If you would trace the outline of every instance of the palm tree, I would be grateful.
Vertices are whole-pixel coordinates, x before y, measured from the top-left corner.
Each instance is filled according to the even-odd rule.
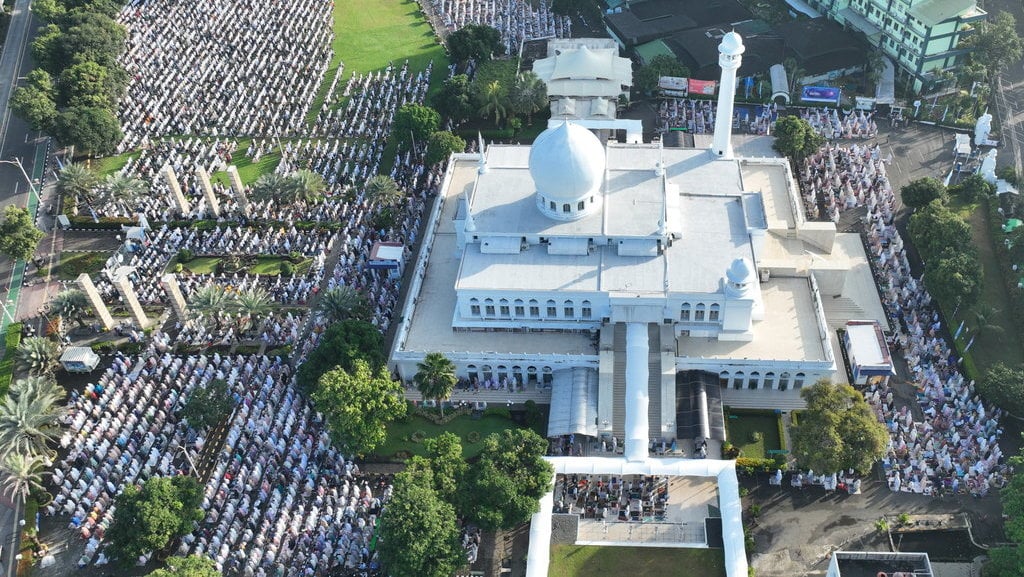
[[[321,175],[307,169],[299,169],[290,176],[295,190],[295,201],[307,204],[311,204],[321,199],[326,187],[325,183]]]
[[[109,175],[100,190],[99,199],[104,202],[126,207],[130,207],[136,205],[138,200],[147,193],[148,187],[146,183],[140,179],[130,176],[118,174]]]
[[[450,396],[457,382],[454,363],[441,353],[433,352],[426,355],[423,361],[417,364],[418,371],[413,380],[423,397],[435,399],[440,407],[441,416],[443,417],[443,408],[441,400]]]
[[[376,175],[367,180],[364,186],[365,192],[367,199],[383,206],[392,206],[397,204],[404,198],[404,194],[397,184],[390,176],[384,175]]]
[[[34,376],[30,376],[25,378],[14,381],[11,386],[8,394],[16,398],[24,396],[34,399],[42,399],[49,403],[56,404],[61,402],[65,399],[67,394],[66,390],[51,377]]]
[[[296,195],[295,187],[296,183],[294,180],[279,173],[274,172],[260,176],[252,186],[250,192],[250,198],[254,201],[274,201],[280,204],[290,205],[294,202]]]
[[[973,311],[975,316],[976,325],[975,330],[975,335],[979,335],[983,332],[988,333],[1000,333],[1004,332],[1003,327],[997,321],[1000,310],[986,303],[981,303],[975,307]]]
[[[12,453],[23,455],[43,455],[49,452],[49,443],[56,441],[60,428],[60,419],[64,410],[54,399],[54,395],[50,394],[37,395],[31,394],[20,394],[16,396],[8,396],[0,405],[0,455],[6,456]]]
[[[239,330],[245,330],[254,325],[256,320],[271,311],[274,307],[273,301],[269,294],[264,289],[256,287],[238,292],[234,297],[231,309],[239,313]]]
[[[3,491],[16,502],[24,502],[32,490],[44,490],[42,479],[43,470],[47,464],[47,457],[40,455],[27,455],[16,453],[8,453],[0,463],[0,471],[4,478],[2,482]]]
[[[89,310],[90,304],[87,296],[83,291],[76,289],[70,289],[59,292],[49,304],[51,311],[61,317],[76,320],[80,326],[84,327],[85,325],[83,318],[84,314]]]
[[[59,345],[55,342],[43,337],[30,337],[22,341],[16,351],[16,357],[20,365],[32,375],[50,375],[56,370],[61,352]]]
[[[798,90],[801,86],[800,82],[806,73],[805,69],[801,67],[795,58],[790,57],[785,59],[783,63],[784,68],[787,73],[790,86],[789,87],[790,93],[794,95],[795,99]]]
[[[198,319],[202,322],[212,319],[218,331],[223,323],[221,314],[234,308],[235,296],[227,291],[223,286],[211,283],[200,288],[188,299],[188,311],[192,319]]]
[[[82,196],[87,197],[91,196],[93,190],[100,184],[100,180],[98,176],[84,165],[79,163],[72,163],[64,166],[61,170],[58,176],[58,191],[65,196]]]
[[[523,73],[517,78],[513,87],[512,98],[516,112],[527,116],[527,124],[532,126],[532,115],[548,105],[548,97],[546,85],[535,73],[529,71]]]
[[[865,52],[865,59],[864,68],[865,78],[868,84],[874,85],[880,80],[885,69],[886,56],[878,49],[873,49]]]
[[[507,110],[506,103],[506,92],[497,79],[489,83],[484,89],[483,95],[484,103],[480,110],[481,116],[487,117],[493,114],[497,126],[506,115]]]
[[[366,299],[360,292],[349,286],[338,286],[322,293],[317,303],[317,310],[327,319],[328,323],[335,323],[354,318],[361,318],[365,313],[368,306]]]

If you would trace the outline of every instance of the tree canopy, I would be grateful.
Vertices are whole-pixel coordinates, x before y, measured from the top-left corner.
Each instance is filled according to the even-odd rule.
[[[987,182],[983,176],[979,174],[972,174],[954,185],[948,187],[947,191],[951,194],[963,199],[965,202],[974,202],[978,197],[989,196],[995,194],[996,189],[994,184]]]
[[[481,24],[469,24],[449,35],[446,41],[451,59],[455,62],[461,63],[472,59],[479,62],[504,53],[504,46],[502,45],[500,32],[492,27]]]
[[[437,93],[431,100],[431,106],[443,116],[449,119],[457,125],[470,116],[474,110],[470,88],[471,84],[467,75],[459,74],[446,79]]]
[[[657,88],[660,77],[664,76],[683,77],[689,77],[690,71],[675,58],[666,54],[655,55],[646,65],[640,67],[634,75],[634,87],[641,93],[651,93]]]
[[[997,73],[1005,68],[1010,64],[1019,61],[1022,55],[1022,41],[1016,31],[1016,22],[1013,15],[1004,11],[1000,11],[994,17],[990,15],[987,20],[979,23],[975,33],[966,37],[963,43],[975,51],[974,58],[978,61],[984,63],[991,73]]]
[[[510,529],[529,520],[530,516],[538,510],[538,500],[550,487],[553,470],[550,464],[543,459],[547,446],[547,441],[529,429],[507,429],[499,433],[492,433],[483,441],[484,445],[477,464],[466,473],[464,486],[459,493],[459,512],[486,530]]]
[[[308,355],[306,360],[297,370],[297,384],[305,391],[312,391],[323,374],[336,367],[348,371],[353,371],[355,359],[363,360],[373,369],[383,366],[386,361],[382,336],[378,329],[368,322],[350,319],[331,325],[323,334],[317,347]]]
[[[33,130],[46,131],[50,129],[58,114],[56,103],[57,92],[52,77],[43,69],[34,69],[27,76],[25,85],[16,89],[10,99],[10,106],[14,113],[28,122]]]
[[[936,200],[944,200],[946,197],[946,188],[943,183],[932,177],[924,177],[911,182],[901,188],[900,193],[903,203],[910,208],[916,209],[924,207]]]
[[[220,577],[221,573],[218,571],[214,562],[211,558],[200,555],[193,555],[186,557],[175,556],[167,559],[165,568],[158,569],[149,574],[149,577]]]
[[[834,384],[826,379],[802,390],[801,395],[807,404],[807,409],[801,413],[799,424],[790,429],[795,457],[800,466],[823,473],[835,472],[851,468],[862,474],[868,472],[873,464],[884,455],[889,439],[885,426],[879,422],[871,408],[857,390],[846,384]]]
[[[165,548],[174,538],[192,532],[194,524],[204,518],[200,507],[203,489],[195,478],[189,476],[152,477],[140,487],[133,485],[127,487],[115,499],[116,508],[113,521],[106,533],[112,556],[121,566],[132,566],[139,557],[150,551],[158,551]]]
[[[460,534],[453,506],[439,497],[432,485],[432,476],[427,463],[417,457],[412,467],[396,475],[392,496],[380,521],[379,528],[379,551],[386,572],[394,577],[448,577],[466,562],[459,540]]]
[[[441,353],[433,352],[427,354],[423,361],[417,364],[417,372],[413,380],[421,394],[426,398],[438,400],[439,407],[442,400],[450,396],[457,382],[454,363]],[[440,412],[443,416],[443,406]]]
[[[805,120],[796,116],[785,116],[776,122],[774,130],[775,138],[773,144],[773,149],[795,161],[800,161],[820,148],[824,143],[824,138]]]
[[[977,382],[978,392],[988,401],[1005,410],[1018,416],[1024,415],[1024,367],[1018,367],[1014,368],[1000,362],[989,367]]]
[[[425,159],[426,165],[432,165],[445,160],[453,153],[464,152],[466,145],[465,140],[448,131],[436,131],[429,136],[427,144],[427,150]]]
[[[971,306],[977,302],[982,290],[983,274],[982,266],[974,251],[958,252],[951,248],[946,248],[939,256],[926,262],[924,278],[925,284],[930,294],[940,301],[951,306]]]
[[[438,112],[430,107],[413,103],[402,106],[396,113],[392,128],[392,135],[401,150],[407,150],[411,148],[414,140],[419,146],[425,145],[429,136],[440,127],[440,116]]]
[[[17,260],[28,260],[33,256],[44,233],[36,227],[26,209],[11,205],[4,208],[3,220],[0,224],[0,253]]]
[[[533,71],[527,71],[519,74],[515,79],[509,92],[509,101],[514,114],[526,116],[528,124],[532,124],[533,114],[543,110],[548,106],[547,86]]]
[[[183,408],[182,415],[191,427],[197,430],[202,430],[214,426],[230,414],[234,407],[235,403],[226,381],[222,379],[214,379],[204,386],[197,385],[186,400]]]
[[[449,432],[444,432],[436,437],[425,439],[423,443],[426,450],[429,467],[433,475],[433,486],[441,498],[451,503],[455,503],[459,488],[464,479],[468,466],[463,457],[463,450],[460,439],[456,434]]]
[[[401,383],[392,380],[384,368],[372,369],[365,360],[356,358],[350,371],[338,368],[329,371],[321,376],[311,396],[317,410],[323,413],[333,441],[346,451],[365,453],[371,452],[386,440],[386,424],[406,415],[406,406]]]
[[[112,154],[123,137],[119,121],[113,111],[109,107],[86,106],[77,106],[65,109],[60,112],[55,120],[53,129],[54,135],[62,145],[74,145],[80,152],[100,156]]]
[[[1017,546],[1001,546],[992,548],[988,551],[989,561],[983,566],[982,577],[1018,577],[1024,574],[1024,475],[1020,474],[1024,467],[1024,451],[1020,454],[1010,457],[1009,462],[1016,472],[999,493],[1003,511],[1005,536]]]
[[[908,229],[915,246],[920,253],[923,260],[927,261],[940,256],[947,248],[955,252],[967,252],[973,250],[970,225],[958,215],[940,202],[934,202],[917,211],[911,217]]]

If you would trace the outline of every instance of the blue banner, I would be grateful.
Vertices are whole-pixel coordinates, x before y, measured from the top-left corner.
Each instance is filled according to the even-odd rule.
[[[839,104],[841,91],[838,87],[807,86],[802,88],[801,100],[807,102],[822,102]]]

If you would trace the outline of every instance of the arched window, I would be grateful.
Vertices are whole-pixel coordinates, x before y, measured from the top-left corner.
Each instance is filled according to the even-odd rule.
[[[564,317],[570,319],[575,317],[574,302],[571,300],[566,300],[563,307]]]
[[[804,384],[805,380],[805,373],[797,373],[794,379],[793,388],[796,390],[801,389]]]
[[[512,376],[517,380],[517,382],[521,384],[525,382],[524,375],[521,366],[512,366],[511,371]]]
[[[551,211],[555,211],[557,206],[555,202],[554,201],[550,201],[549,203],[549,207]]]
[[[768,389],[773,389],[775,380],[775,372],[766,372],[764,379],[764,384],[763,388]]]
[[[478,382],[479,376],[477,370],[477,366],[472,364],[467,366],[467,376],[472,383]]]
[[[495,307],[492,299],[488,298],[484,300],[485,306],[485,315],[488,317],[495,317]]]
[[[532,318],[540,318],[540,313],[539,304],[536,299],[531,299],[529,302],[529,316]]]
[[[510,311],[509,304],[508,300],[503,298],[499,302],[499,310],[501,318],[506,318],[510,317]]]
[[[690,321],[691,315],[691,304],[688,302],[684,302],[681,307],[680,318],[681,321]]]
[[[745,375],[743,371],[737,371],[733,376],[733,388],[739,390],[737,389],[742,389],[745,379]]]
[[[760,373],[754,370],[750,375],[748,379],[748,389],[753,390],[759,388],[760,380]]]
[[[719,304],[715,303],[710,306],[709,313],[709,321],[715,322],[719,320],[719,314],[720,308]]]
[[[555,300],[548,300],[546,306],[546,314],[547,318],[557,318],[557,306]]]
[[[787,371],[780,374],[779,383],[779,390],[782,391],[788,390],[789,387],[790,375]]]
[[[706,308],[703,302],[696,305],[694,321],[698,322],[705,322],[705,310]]]
[[[480,316],[481,311],[478,298],[470,298],[470,314],[473,316]]]
[[[562,209],[564,214],[565,213],[570,213],[571,211],[571,205],[568,203],[564,203]]]
[[[514,313],[517,318],[521,318],[525,316],[525,310],[524,301],[521,299],[515,299],[514,304]]]
[[[586,203],[586,201],[579,201],[578,204],[577,208],[581,211],[585,209]]]
[[[551,367],[545,366],[543,369],[543,384],[546,386],[550,386],[553,380],[553,371]]]
[[[527,382],[535,385],[538,381],[538,375],[537,377],[538,372],[536,366],[527,366]]]
[[[721,371],[719,377],[719,383],[722,388],[727,388],[729,384],[729,379],[730,375],[728,371]]]
[[[497,379],[500,384],[503,381],[507,381],[508,377],[508,372],[507,367],[503,365],[499,365],[497,368]]]
[[[584,319],[588,319],[592,318],[592,311],[591,302],[588,300],[584,300],[582,303],[582,316]]]
[[[481,371],[482,369],[482,376],[485,381],[490,381],[493,377],[492,368],[488,365],[483,365]]]

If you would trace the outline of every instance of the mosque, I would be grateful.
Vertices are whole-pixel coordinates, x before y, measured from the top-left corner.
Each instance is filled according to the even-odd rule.
[[[593,132],[571,121],[553,122],[531,145],[482,145],[479,153],[453,155],[430,218],[390,358],[391,367],[408,381],[427,352],[442,352],[455,363],[460,378],[510,387],[551,389],[550,435],[615,436],[629,450],[646,452],[649,438],[724,440],[722,406],[792,409],[801,407],[800,388],[822,378],[846,381],[836,330],[852,319],[885,319],[859,235],[838,233],[834,223],[809,221],[786,159],[738,155],[733,148],[733,95],[744,46],[738,33],[725,34],[719,47],[722,74],[714,135],[698,135],[695,148],[671,148],[655,143],[602,142]]]

